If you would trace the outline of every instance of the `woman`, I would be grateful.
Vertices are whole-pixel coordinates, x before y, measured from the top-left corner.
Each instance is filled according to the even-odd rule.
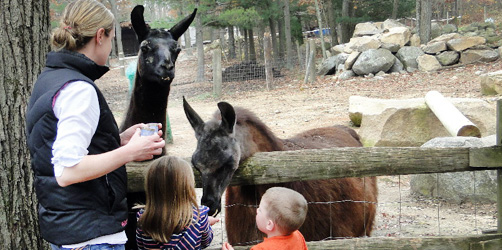
[[[27,113],[27,143],[30,150],[35,178],[35,187],[39,205],[39,220],[42,237],[51,243],[53,249],[66,249],[87,247],[83,249],[123,249],[127,239],[124,229],[127,223],[127,178],[124,164],[131,161],[140,161],[150,159],[161,153],[165,143],[161,138],[161,133],[146,137],[139,137],[141,123],[136,125],[119,134],[117,125],[104,97],[94,82],[109,70],[105,65],[111,50],[114,33],[114,17],[108,9],[96,0],[78,0],[67,5],[63,14],[59,28],[55,29],[50,40],[54,50],[47,55],[46,67],[36,81],[29,103]]]

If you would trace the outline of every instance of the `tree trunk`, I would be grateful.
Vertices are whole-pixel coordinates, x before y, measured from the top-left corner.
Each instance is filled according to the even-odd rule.
[[[334,9],[333,2],[332,0],[328,0],[327,3],[328,23],[327,25],[330,30],[331,42],[331,47],[332,47],[339,44],[338,41],[336,29],[337,24],[336,23],[336,18]]]
[[[323,24],[320,11],[320,8],[317,0],[315,0],[315,5],[317,17],[318,22],[319,32],[320,35],[322,55],[324,59],[327,57],[326,54],[326,50],[324,41],[324,37],[323,30],[324,32]]]
[[[260,24],[257,28],[258,34],[258,51],[257,55],[262,62],[265,58],[264,57],[265,53],[264,44],[265,28],[264,25]]]
[[[284,20],[285,24],[286,54],[286,66],[288,69],[292,69],[292,49],[291,28],[291,22],[290,18],[289,1],[291,0],[284,0]]]
[[[420,16],[418,21],[419,25],[419,33],[421,44],[425,44],[426,43],[430,40],[431,26],[431,18],[432,14],[431,7],[431,0],[420,0],[420,13],[416,15]]]
[[[122,40],[122,36],[120,23],[119,18],[119,12],[117,11],[117,7],[116,0],[108,0],[111,6],[111,10],[113,14],[115,17],[115,35],[116,35],[115,39],[118,52],[118,56],[119,58],[124,56]]]
[[[397,19],[397,14],[399,7],[399,0],[394,0],[393,3],[392,17],[390,18],[394,19]]]
[[[282,64],[285,57],[285,51],[286,47],[285,42],[285,33],[284,29],[285,25],[284,21],[284,17],[282,15],[277,19],[278,25],[278,30],[279,38],[278,36],[279,41],[278,46],[279,44],[278,50],[279,54],[279,60],[281,64]],[[283,7],[283,1],[278,1],[279,9],[282,9]]]
[[[274,61],[276,61],[279,54],[278,49],[276,33],[275,27],[275,23],[273,19],[271,18],[269,18],[269,24],[271,35],[272,48]]]
[[[342,18],[344,18],[344,21],[342,21],[341,26],[341,44],[349,42],[350,39],[349,34],[349,24],[347,21],[347,20],[350,16],[350,0],[343,0],[342,7]]]
[[[30,155],[26,144],[25,121],[27,102],[34,82],[44,66],[46,55],[49,50],[48,37],[50,32],[49,17],[49,0],[1,0],[0,5],[0,11],[2,15],[0,19],[0,62],[2,66],[2,73],[0,73],[0,181],[0,240],[1,249],[48,249],[48,244],[40,237],[37,212],[38,205],[33,186],[33,174],[30,164]]]
[[[249,60],[249,42],[248,31],[247,29],[243,29],[244,45],[242,46],[244,50],[244,61],[248,62]]]
[[[257,57],[256,56],[256,52],[254,38],[253,30],[252,28],[248,30],[247,29],[247,33],[249,37],[248,39],[249,47],[249,60],[252,61],[256,61]]]
[[[233,59],[236,58],[235,40],[234,31],[234,27],[232,26],[228,26],[228,38],[229,54],[229,58]]]
[[[201,12],[196,15],[196,36],[197,56],[198,60],[197,73],[197,82],[202,82],[205,80],[204,73],[205,66],[204,65],[204,58],[203,37],[202,25],[201,16]],[[199,1],[196,1],[196,4],[198,8],[199,6]]]

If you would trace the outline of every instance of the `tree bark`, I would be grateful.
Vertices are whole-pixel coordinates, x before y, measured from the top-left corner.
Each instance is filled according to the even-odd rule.
[[[0,74],[0,187],[0,242],[2,249],[47,249],[49,245],[40,237],[37,213],[37,201],[34,190],[33,181],[33,174],[30,164],[30,155],[26,144],[25,121],[27,102],[37,76],[42,70],[49,47],[49,0],[1,0],[0,5],[0,45],[0,62],[2,66]]]
[[[331,47],[332,47],[339,44],[338,41],[336,27],[337,26],[336,22],[336,18],[334,9],[333,2],[332,0],[328,0],[327,3],[328,23],[327,25],[330,30],[331,42]]]
[[[292,49],[291,28],[290,12],[289,7],[289,0],[284,0],[284,12],[283,10],[284,16],[285,31],[286,47],[286,66],[288,69],[292,69]]]
[[[323,30],[324,32],[323,24],[320,11],[320,8],[317,0],[315,0],[315,5],[318,22],[319,32],[320,35],[322,55],[324,59],[327,57],[326,54],[326,50],[324,41],[324,37]]]
[[[123,51],[122,36],[120,23],[119,18],[119,14],[117,8],[116,0],[108,0],[111,6],[111,10],[113,14],[115,17],[115,36],[116,34],[115,40],[118,52],[118,57],[123,57],[124,55]]]
[[[275,23],[273,19],[271,18],[269,18],[269,25],[270,29],[272,46],[273,56],[274,60],[277,60],[277,58],[279,54],[277,42],[276,31],[275,27]]]
[[[201,13],[199,12],[196,16],[196,38],[197,56],[198,60],[197,73],[197,82],[202,82],[205,80],[204,73],[205,66],[203,65],[205,64],[204,59],[203,36],[202,25],[201,17]],[[196,5],[200,11],[199,5],[199,1],[196,1]]]
[[[342,18],[344,18],[344,21],[342,21],[341,26],[341,44],[349,42],[350,39],[349,34],[349,24],[347,21],[347,20],[350,16],[350,0],[343,0],[342,5]]]
[[[399,0],[394,0],[393,3],[392,17],[391,18],[393,19],[397,19],[397,14],[399,6]]]
[[[228,26],[228,40],[229,54],[229,58],[233,59],[236,58],[235,38],[234,33],[234,27],[232,26]]]
[[[420,16],[418,21],[419,25],[419,33],[421,44],[425,44],[426,43],[430,40],[431,32],[431,19],[432,15],[431,6],[431,0],[420,0],[420,13],[416,15]]]
[[[282,15],[277,19],[278,25],[278,33],[279,35],[278,40],[279,38],[278,49],[279,61],[282,64],[285,57],[285,52],[286,48],[285,41],[285,33],[284,29],[285,27],[284,18]],[[283,1],[278,1],[279,9],[282,9],[283,7]]]
[[[253,30],[252,28],[248,30],[247,31],[248,36],[249,50],[249,60],[252,61],[256,61],[257,57],[256,56],[256,52],[254,38]]]

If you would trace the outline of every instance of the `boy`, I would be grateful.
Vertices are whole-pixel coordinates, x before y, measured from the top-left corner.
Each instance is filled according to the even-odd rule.
[[[306,217],[308,207],[305,198],[299,193],[290,189],[282,187],[273,187],[266,191],[261,200],[257,210],[256,223],[259,230],[267,235],[263,242],[251,248],[251,250],[262,250],[271,249],[278,250],[282,249],[287,250],[306,250],[307,248],[303,235],[298,230],[303,223]],[[229,243],[225,242],[222,247],[222,250],[233,250],[233,248]]]

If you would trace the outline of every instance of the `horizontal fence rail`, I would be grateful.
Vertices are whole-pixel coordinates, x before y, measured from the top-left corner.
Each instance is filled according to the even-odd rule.
[[[403,249],[413,249],[456,250],[462,249],[465,250],[479,249],[486,250],[493,250],[500,249],[500,245],[502,244],[502,234],[493,234],[489,235],[465,236],[448,236],[426,237],[415,238],[407,237],[402,237],[398,238],[394,237],[377,238],[373,237],[359,238],[345,239],[326,241],[307,242],[308,249],[313,250],[371,250],[376,249],[380,250]],[[234,246],[234,250],[247,250],[251,248],[251,246]],[[207,250],[218,250],[222,247],[208,247]]]
[[[455,172],[484,170],[502,167],[502,146],[479,148],[431,148],[409,147],[349,147],[309,150],[266,152],[257,153],[241,165],[232,178],[230,185],[264,184],[349,177],[381,176]],[[128,180],[128,186],[129,192],[143,192],[144,172],[149,162],[132,162],[127,164]],[[199,172],[194,169],[197,187],[201,187]]]
[[[409,147],[372,147],[338,148],[310,150],[267,152],[257,153],[241,165],[232,178],[231,185],[262,184],[319,179],[326,179],[348,177],[382,176],[454,172],[496,169],[502,167],[502,146],[477,148],[431,148]],[[418,237],[369,237],[307,242],[308,249],[319,249],[433,249],[437,250],[462,249],[468,250],[475,249],[492,250],[499,249],[502,244],[502,233],[493,234],[450,236]],[[144,173],[149,162],[132,162],[127,165],[129,191],[136,192],[143,191]],[[201,186],[199,172],[194,169],[197,186]],[[237,250],[249,249],[253,246],[233,246]],[[221,249],[221,245],[207,247],[210,250]]]

